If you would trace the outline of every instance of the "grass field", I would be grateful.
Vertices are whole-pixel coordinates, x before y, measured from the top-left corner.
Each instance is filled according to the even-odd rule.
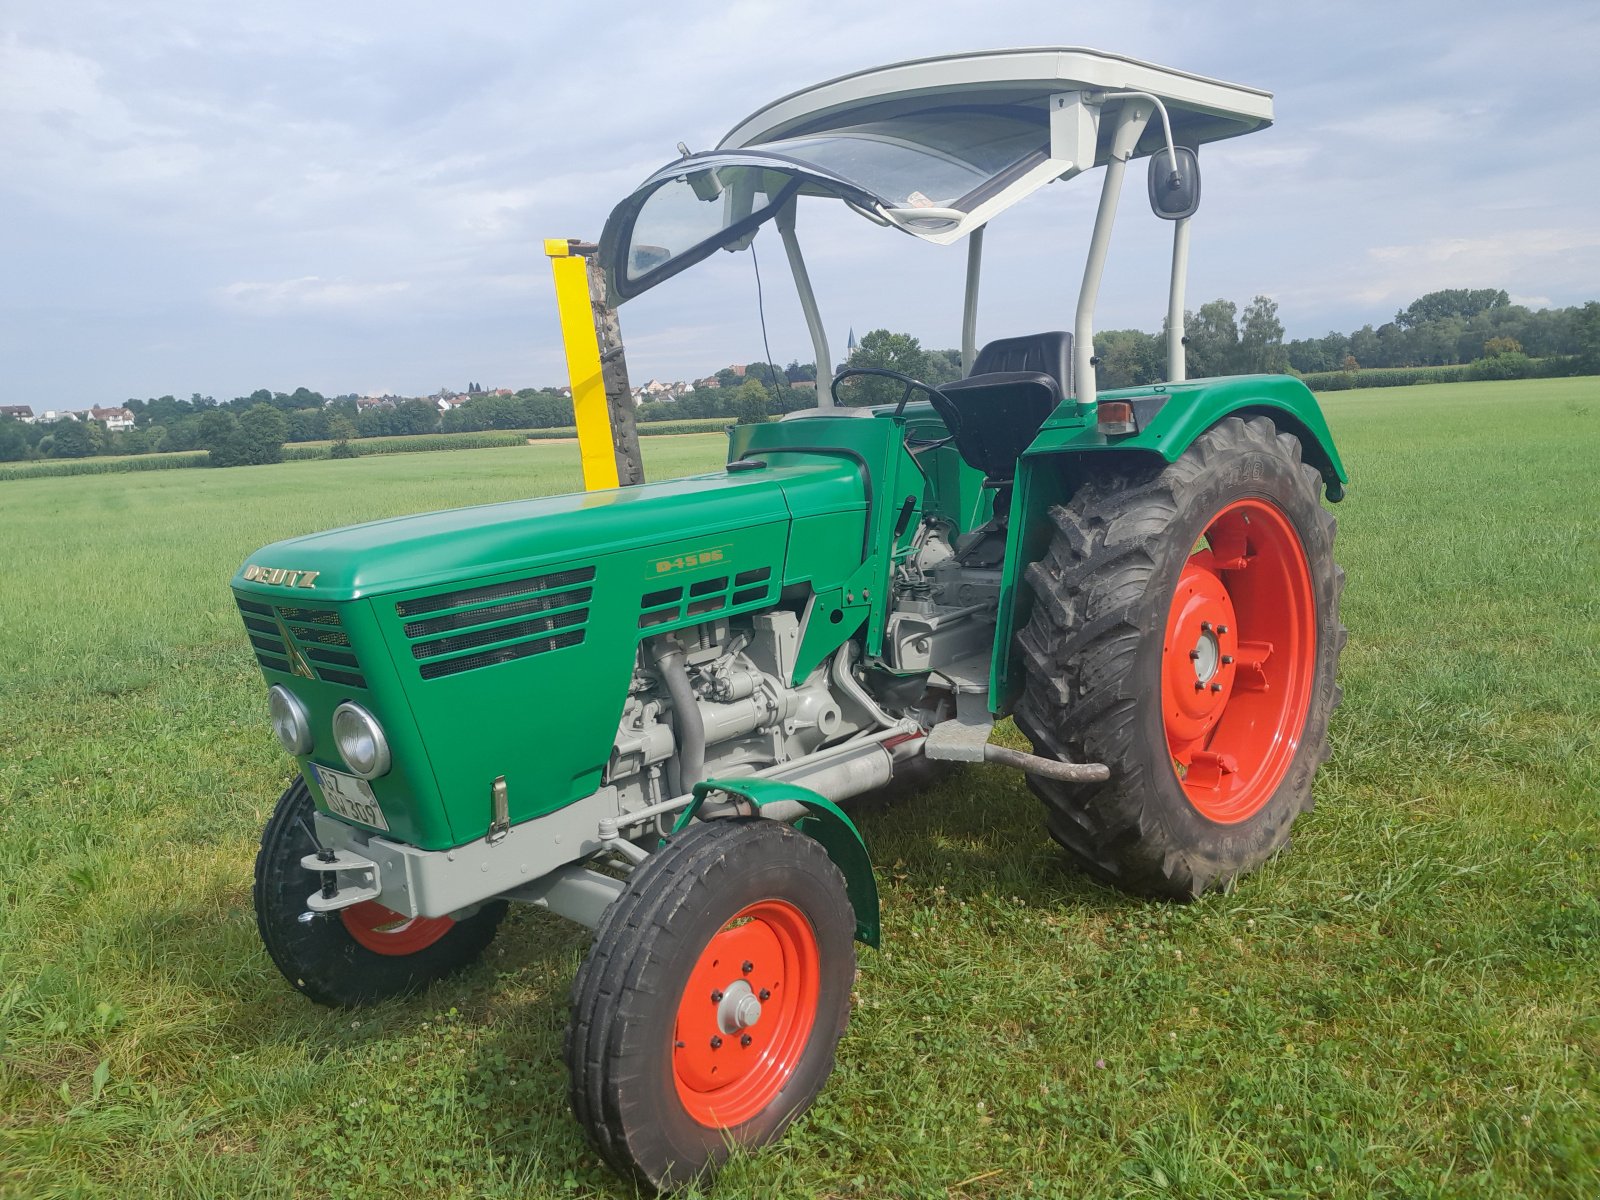
[[[914,800],[861,813],[884,895],[885,950],[864,953],[851,1029],[829,1089],[780,1146],[730,1166],[720,1196],[1594,1197],[1600,1181],[1600,379],[1339,392],[1326,406],[1355,482],[1339,514],[1349,636],[1333,755],[1291,851],[1231,891],[1184,908],[1129,899],[1089,883],[1062,863],[1019,776],[974,769]],[[559,1052],[567,989],[587,934],[539,912],[515,914],[481,968],[420,998],[353,1015],[319,1011],[284,985],[259,947],[248,897],[255,838],[284,779],[284,759],[266,726],[261,683],[225,585],[241,558],[264,541],[362,519],[576,487],[574,447],[529,447],[0,484],[0,1196],[626,1196],[588,1150],[566,1107]],[[714,464],[723,439],[713,434],[644,443],[654,478]]]

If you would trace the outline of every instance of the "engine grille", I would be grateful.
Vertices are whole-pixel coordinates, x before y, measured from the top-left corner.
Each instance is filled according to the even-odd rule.
[[[581,644],[585,637],[593,588],[594,568],[584,567],[396,603],[396,616],[410,619],[402,626],[423,680],[436,679]]]
[[[320,680],[352,688],[365,689],[367,684],[342,623],[339,609],[284,605],[278,606],[236,597],[236,602],[258,661],[266,669]]]
[[[675,624],[695,618],[708,618],[725,610],[771,599],[772,586],[772,567],[759,567],[731,575],[698,580],[686,590],[680,586],[658,589],[645,593],[641,598],[638,628],[648,629],[658,625]]]

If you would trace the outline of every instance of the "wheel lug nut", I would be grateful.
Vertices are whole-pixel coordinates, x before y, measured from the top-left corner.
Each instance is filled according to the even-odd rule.
[[[682,1049],[686,1048],[686,1042],[679,1040],[674,1043],[676,1049]]]
[[[771,994],[769,989],[763,988],[758,992],[758,999],[764,1002],[770,999]]]
[[[1200,652],[1198,649],[1189,650],[1189,658],[1193,661],[1198,661],[1200,657]]]
[[[1222,655],[1220,662],[1225,665],[1231,664],[1235,661],[1234,657],[1230,655]]]
[[[753,1041],[753,1037],[748,1034],[743,1034],[740,1039],[740,1043],[742,1047],[749,1047]]]
[[[1229,631],[1229,627],[1225,625],[1219,625],[1216,631],[1220,634],[1227,634]]]
[[[719,1049],[723,1043],[723,1038],[719,1035],[713,1035],[710,1040],[710,1045],[713,1050]]]
[[[1212,692],[1219,693],[1223,690],[1222,685],[1218,683],[1212,683],[1211,688]]]
[[[747,974],[754,970],[754,965],[752,961],[747,960],[742,963],[741,969],[743,973]]]
[[[1211,632],[1213,628],[1212,624],[1208,621],[1202,621],[1201,626],[1201,630],[1204,632]]]
[[[1197,680],[1194,686],[1197,692],[1206,690],[1204,682]]]
[[[723,998],[724,993],[720,990],[714,989],[711,993],[710,998],[713,1003],[719,1003]]]

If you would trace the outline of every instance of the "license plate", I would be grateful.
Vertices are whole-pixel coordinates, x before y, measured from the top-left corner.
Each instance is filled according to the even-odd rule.
[[[368,782],[357,777],[322,766],[309,764],[322,790],[325,801],[332,812],[349,820],[388,832],[389,826]]]

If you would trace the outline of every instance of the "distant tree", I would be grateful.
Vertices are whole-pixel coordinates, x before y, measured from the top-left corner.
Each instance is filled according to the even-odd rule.
[[[1394,323],[1405,329],[1448,317],[1472,318],[1487,310],[1507,307],[1510,303],[1508,294],[1502,289],[1446,289],[1425,294],[1397,313]]]
[[[1187,375],[1193,379],[1231,374],[1239,345],[1239,333],[1236,322],[1237,306],[1233,301],[1218,299],[1201,306],[1198,312],[1186,314],[1187,346]]]
[[[1289,364],[1283,345],[1283,327],[1277,316],[1278,306],[1274,300],[1258,294],[1242,313],[1239,325],[1239,339],[1237,356],[1233,364],[1234,370],[1240,373],[1282,373]]]
[[[24,425],[12,417],[0,417],[0,461],[21,461],[29,456],[29,447]]]
[[[935,386],[962,378],[963,374],[960,349],[926,350],[923,381]]]
[[[241,465],[245,462],[243,444],[239,431],[238,419],[233,412],[227,409],[216,409],[201,415],[197,434],[197,443],[208,451],[208,466],[227,467]]]
[[[880,328],[870,331],[860,339],[857,350],[846,366],[890,369],[923,381],[928,371],[927,353],[921,348],[918,338]],[[893,380],[879,377],[858,377],[846,381],[840,389],[841,401],[850,406],[859,406],[897,403],[904,391],[903,385]]]
[[[1161,381],[1166,374],[1165,339],[1139,330],[1105,330],[1095,335],[1095,353],[1100,361],[1096,369],[1097,386],[1107,389],[1120,388]]]
[[[1600,303],[1590,301],[1576,311],[1572,319],[1572,348],[1581,369],[1587,373],[1600,374]]]
[[[772,406],[772,397],[768,387],[755,378],[747,378],[746,382],[732,394],[730,415],[736,417],[739,422],[744,423],[763,420],[770,414]]]
[[[817,372],[815,363],[801,363],[795,359],[783,370],[790,383],[815,380]]]
[[[1508,337],[1494,337],[1485,341],[1483,348],[1484,357],[1492,357],[1512,353],[1522,354],[1524,352],[1521,343],[1514,338]]]
[[[287,412],[287,440],[291,442],[301,442],[325,439],[329,437],[329,416],[324,408],[297,408]]]
[[[288,431],[288,421],[283,412],[272,404],[259,404],[252,407],[238,418],[238,434],[245,463],[252,465],[281,462],[283,445]]]
[[[720,388],[736,389],[742,385],[744,377],[740,372],[731,367],[725,367],[715,372],[715,378]]]
[[[54,437],[52,456],[58,458],[85,458],[95,455],[99,449],[97,433],[104,433],[97,424],[70,418],[57,421],[52,430]]]

